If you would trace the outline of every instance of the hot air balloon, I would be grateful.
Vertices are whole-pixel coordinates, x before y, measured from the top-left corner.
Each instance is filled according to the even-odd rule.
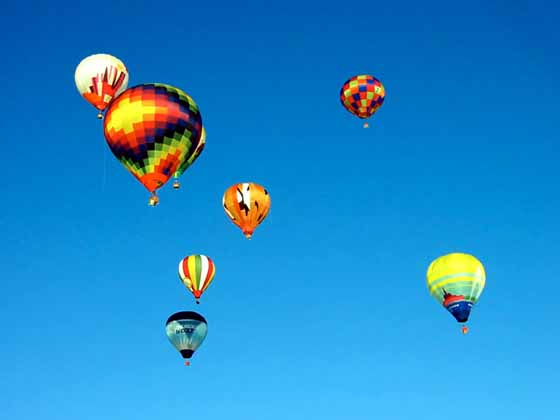
[[[152,194],[149,203],[154,207],[159,201],[155,191],[165,184],[185,160],[191,159],[201,138],[202,120],[198,107],[192,98],[181,90],[169,85],[156,83],[138,85],[123,92],[108,108],[104,124],[104,132],[108,145],[115,156]]]
[[[208,287],[211,283],[215,274],[215,266],[212,260],[208,257],[204,255],[190,255],[180,261],[178,270],[179,276],[184,285],[191,291],[195,298],[197,305],[202,294]]]
[[[178,170],[175,172],[174,177],[175,179],[173,185],[173,189],[180,189],[180,184],[178,179],[194,162],[203,151],[206,143],[206,131],[204,127],[202,127],[200,139],[193,154],[180,165]]]
[[[485,270],[481,262],[473,256],[465,253],[452,253],[438,258],[431,263],[427,271],[427,284],[430,294],[441,304],[445,307],[458,322],[463,324],[462,331],[465,334],[469,331],[465,324],[468,320],[472,307],[478,300],[484,288],[486,279]]]
[[[185,365],[190,365],[189,360],[202,343],[207,335],[207,323],[204,317],[196,312],[188,311],[184,311],[175,313],[169,317],[166,323],[166,333],[168,338],[171,343],[180,353],[185,360]]]
[[[384,103],[385,91],[384,87],[380,81],[371,75],[358,75],[351,78],[345,82],[340,91],[340,100],[343,106],[351,113],[362,119],[370,118],[380,107]],[[364,128],[370,127],[365,121]]]
[[[239,183],[232,186],[225,191],[223,198],[223,206],[227,215],[232,221],[236,225],[240,228],[245,236],[250,239],[255,228],[262,222],[269,212],[270,206],[270,196],[267,191],[263,186],[253,183]]]
[[[112,101],[115,98],[127,88],[129,76],[127,69],[121,60],[109,54],[94,54],[83,59],[78,65],[75,71],[75,83],[79,93],[99,111],[98,118],[101,119],[104,111]]]

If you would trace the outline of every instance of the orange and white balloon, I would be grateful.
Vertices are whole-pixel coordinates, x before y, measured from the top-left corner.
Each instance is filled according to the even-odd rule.
[[[270,196],[268,192],[263,186],[253,183],[238,183],[227,189],[223,197],[223,206],[226,213],[233,223],[239,227],[247,238],[250,239],[256,227],[261,224],[268,213],[271,205]]]

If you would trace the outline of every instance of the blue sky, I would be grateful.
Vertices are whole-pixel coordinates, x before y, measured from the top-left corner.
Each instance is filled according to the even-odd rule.
[[[418,2],[318,3],[285,1],[276,3],[130,2],[13,3],[2,12],[4,99],[1,103],[4,158],[3,206],[0,212],[1,298],[0,395],[3,417],[16,420],[165,419],[418,419],[552,419],[557,417],[559,250],[558,82],[558,7],[552,2],[526,1]],[[78,95],[72,77],[80,59],[100,51],[122,58],[130,72],[130,84],[165,82],[187,91],[200,106],[208,137],[205,151],[183,177],[180,192],[164,187],[158,208],[147,207],[148,192],[111,156],[94,109]],[[452,317],[427,294],[425,272],[432,259],[455,250],[475,254],[487,268],[487,287],[471,317],[471,333],[464,337]],[[227,220],[220,203],[226,187],[245,180],[266,185],[272,197],[272,210],[250,242]],[[348,77],[362,73],[372,73],[384,83],[388,96],[367,130],[338,103],[339,88]],[[209,334],[187,369],[164,335],[164,323],[170,313],[196,309],[208,319]],[[215,261],[218,274],[199,307],[177,278],[177,262],[193,252],[207,254]]]

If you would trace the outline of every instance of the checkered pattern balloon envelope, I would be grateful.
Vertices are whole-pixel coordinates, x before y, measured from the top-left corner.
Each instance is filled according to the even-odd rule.
[[[183,162],[191,158],[196,151],[201,138],[202,120],[198,107],[192,98],[181,90],[169,85],[156,83],[139,85],[126,90],[112,102],[107,111],[104,123],[104,132],[106,140],[115,157],[152,193],[165,184],[178,169]]]
[[[190,155],[188,159],[185,159],[174,174],[175,178],[180,177],[197,159],[204,149],[206,142],[206,132],[204,127],[202,127],[200,139],[198,140],[197,145],[194,152]]]
[[[340,91],[340,100],[342,104],[348,111],[362,119],[370,118],[379,108],[383,103],[385,96],[385,90],[381,82],[371,75],[358,75],[346,81]]]

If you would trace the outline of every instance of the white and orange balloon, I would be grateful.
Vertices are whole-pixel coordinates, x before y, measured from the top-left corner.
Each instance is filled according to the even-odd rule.
[[[91,104],[99,110],[98,119],[103,117],[102,113],[115,98],[126,89],[128,85],[129,75],[127,68],[121,60],[109,54],[94,54],[83,59],[78,65],[75,71],[75,84],[80,94]]]

